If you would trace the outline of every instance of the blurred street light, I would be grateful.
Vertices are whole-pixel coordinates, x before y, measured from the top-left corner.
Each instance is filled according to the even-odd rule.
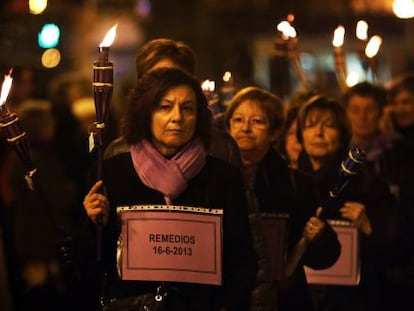
[[[43,13],[44,11],[47,7],[47,0],[29,0],[29,7],[30,13],[35,15]]]
[[[404,19],[406,19],[414,17],[414,1],[412,0],[394,0],[393,5],[393,11],[395,15],[399,18]]]

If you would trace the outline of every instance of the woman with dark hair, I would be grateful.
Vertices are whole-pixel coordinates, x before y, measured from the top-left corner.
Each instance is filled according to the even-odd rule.
[[[135,59],[137,79],[141,79],[143,75],[153,70],[160,68],[174,68],[182,70],[194,76],[196,68],[196,57],[195,53],[191,47],[182,41],[177,41],[166,38],[159,38],[149,41],[139,48]],[[242,166],[241,165],[240,155],[237,146],[229,134],[217,127],[213,127],[212,142],[209,152],[209,154],[224,160],[238,167]],[[123,136],[112,141],[105,150],[105,157],[108,158],[122,152],[129,152],[129,146],[125,141]]]
[[[346,158],[352,134],[349,120],[346,113],[345,107],[334,100],[322,96],[318,96],[309,101],[301,107],[298,117],[298,139],[302,144],[304,149],[299,158],[299,169],[312,178],[314,190],[324,211],[323,215],[325,219],[346,221],[358,229],[360,240],[360,250],[361,272],[359,285],[351,286],[344,286],[338,285],[326,287],[326,300],[321,303],[328,305],[326,310],[381,310],[384,294],[383,270],[389,263],[393,255],[391,252],[393,243],[397,242],[399,221],[396,203],[386,184],[369,174],[363,166],[359,173],[352,177],[334,202],[329,194],[338,179],[338,170],[342,161]],[[351,250],[342,249],[343,253]]]
[[[91,238],[95,236],[92,224],[96,222],[99,214],[104,224],[103,262],[106,275],[105,301],[107,310],[131,310],[142,295],[150,293],[154,294],[161,287],[166,297],[165,310],[248,310],[248,293],[253,283],[256,266],[254,250],[252,248],[242,181],[239,170],[224,161],[207,155],[211,137],[212,122],[204,94],[198,81],[181,70],[160,68],[144,75],[138,82],[129,99],[123,123],[123,136],[130,146],[130,153],[121,153],[104,161],[103,172],[103,179],[94,184],[84,200],[86,222],[83,233]],[[197,284],[193,282],[143,281],[124,280],[117,275],[117,244],[121,224],[117,215],[117,206],[148,205],[182,206],[219,210],[223,212],[222,232],[223,236],[222,279],[222,286]],[[126,302],[125,309],[116,309]],[[153,308],[148,305],[140,305],[141,308]],[[105,196],[99,191],[105,188]],[[93,256],[93,248],[88,251]],[[81,241],[87,241],[85,237]]]
[[[298,171],[291,172],[287,164],[274,147],[279,138],[280,130],[284,121],[284,109],[281,99],[272,93],[258,87],[246,87],[237,92],[228,107],[224,117],[224,124],[239,146],[242,156],[244,177],[248,201],[250,223],[256,250],[258,254],[258,269],[256,286],[251,294],[252,300],[251,310],[312,310],[312,303],[308,290],[303,265],[308,265],[316,269],[326,268],[334,264],[339,255],[340,247],[335,232],[323,221],[317,218],[317,202],[310,189],[310,185]],[[287,267],[285,259],[290,252],[303,236],[309,246],[304,255],[292,269],[286,273]],[[272,235],[266,234],[267,230],[265,224],[269,215],[280,218],[283,225],[278,235]],[[282,249],[279,253],[280,257],[270,255],[276,249]],[[291,173],[296,176],[295,190],[291,180]],[[272,269],[284,271],[278,275],[272,274]]]

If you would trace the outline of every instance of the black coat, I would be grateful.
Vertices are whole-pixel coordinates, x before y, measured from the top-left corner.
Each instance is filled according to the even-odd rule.
[[[311,216],[315,216],[317,204],[310,182],[302,173],[290,170],[285,160],[275,150],[270,149],[262,161],[257,164],[256,176],[254,182],[254,191],[260,213],[285,213],[289,214],[288,231],[288,251],[292,249],[301,238],[307,221]],[[326,229],[318,239],[311,243],[292,276],[273,285],[274,295],[278,295],[278,310],[312,310],[312,304],[308,289],[303,264],[315,269],[320,269],[329,267],[335,263],[340,253],[340,246],[336,234],[327,223]],[[259,266],[258,283],[265,272],[260,270]],[[254,230],[255,240],[259,238],[260,231]]]
[[[223,210],[223,286],[212,286],[197,284],[179,283],[171,284],[167,283],[167,287],[174,287],[174,291],[168,295],[171,302],[177,301],[182,310],[219,310],[219,306],[224,306],[230,310],[246,310],[248,305],[248,293],[254,282],[254,277],[256,270],[256,257],[252,247],[242,180],[239,170],[224,161],[208,156],[203,170],[189,182],[186,190],[173,201],[174,205],[201,207]],[[149,188],[142,183],[135,171],[132,162],[130,153],[122,153],[105,161],[103,169],[104,174],[103,178],[110,204],[110,220],[104,231],[104,249],[103,253],[104,269],[107,274],[105,290],[107,298],[116,297],[126,297],[154,291],[161,282],[123,281],[118,278],[116,270],[116,245],[120,228],[118,219],[116,215],[116,207],[128,205],[165,204],[163,195],[159,192]],[[79,239],[83,242],[79,246],[87,247],[82,252],[82,262],[87,265],[85,254],[88,252],[93,265],[96,246],[93,241],[95,236],[94,225],[86,218]],[[167,310],[177,310],[176,306],[172,306]]]
[[[339,165],[345,157],[345,151],[340,151],[329,159],[319,171],[312,171],[309,159],[305,153],[300,154],[299,167],[312,178],[313,187],[321,205],[325,207],[324,216],[329,219],[338,219],[343,220],[339,210],[345,202],[349,201],[364,203],[373,232],[370,236],[360,233],[360,251],[361,273],[360,284],[356,286],[327,286],[327,302],[332,310],[380,310],[382,305],[382,299],[384,287],[383,274],[386,268],[393,260],[398,242],[401,237],[401,217],[396,205],[396,201],[390,192],[386,183],[370,174],[364,165],[357,175],[353,176],[339,196],[334,200],[330,199],[329,192],[337,182]]]

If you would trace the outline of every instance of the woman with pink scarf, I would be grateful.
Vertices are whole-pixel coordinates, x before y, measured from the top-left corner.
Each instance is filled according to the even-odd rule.
[[[106,310],[161,310],[148,305],[139,305],[138,301],[143,295],[154,293],[161,288],[164,303],[157,306],[165,310],[204,310],[208,311],[221,310],[248,310],[248,294],[253,284],[256,270],[255,255],[251,242],[242,178],[239,170],[222,160],[207,155],[210,142],[212,123],[206,100],[199,83],[195,78],[180,70],[163,68],[152,71],[139,80],[128,101],[126,112],[122,125],[123,136],[131,147],[129,153],[122,153],[104,161],[103,168],[103,179],[93,185],[84,200],[85,222],[81,232],[80,256],[85,268],[96,266],[93,247],[98,216],[102,218],[104,227],[102,256],[104,281],[102,301]],[[158,205],[197,207],[221,210],[223,214],[222,223],[222,285],[210,285],[187,282],[175,282],[122,280],[117,274],[117,241],[122,227],[117,214],[117,206]]]

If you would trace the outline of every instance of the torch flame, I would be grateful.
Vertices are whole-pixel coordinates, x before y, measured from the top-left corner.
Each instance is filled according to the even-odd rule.
[[[0,99],[0,106],[1,106],[5,104],[10,90],[12,85],[12,80],[13,80],[11,76],[12,73],[12,69],[10,69],[9,74],[4,76],[4,80],[2,85]]]
[[[332,43],[334,47],[341,47],[343,44],[344,43],[345,29],[343,26],[339,26],[335,29],[334,33],[334,37]]]
[[[100,47],[108,47],[112,45],[113,41],[114,41],[116,36],[116,32],[118,24],[115,24],[106,34],[104,38],[104,39],[99,46]]]
[[[215,81],[209,80],[208,79],[204,81],[203,82],[201,86],[203,91],[214,92],[215,88]]]
[[[365,48],[365,53],[368,58],[372,58],[376,56],[382,43],[382,39],[380,36],[376,35],[372,37],[371,37]]]
[[[368,36],[367,31],[368,33],[368,23],[363,20],[359,20],[356,27],[356,34],[357,38],[364,41],[367,40]]]
[[[231,78],[232,80],[232,75],[230,71],[226,71],[223,76],[222,78],[224,82],[230,82]]]
[[[290,38],[295,38],[297,34],[295,29],[288,21],[284,20],[285,21],[281,21],[277,26],[277,30],[281,32],[282,34],[283,39],[287,40]]]

